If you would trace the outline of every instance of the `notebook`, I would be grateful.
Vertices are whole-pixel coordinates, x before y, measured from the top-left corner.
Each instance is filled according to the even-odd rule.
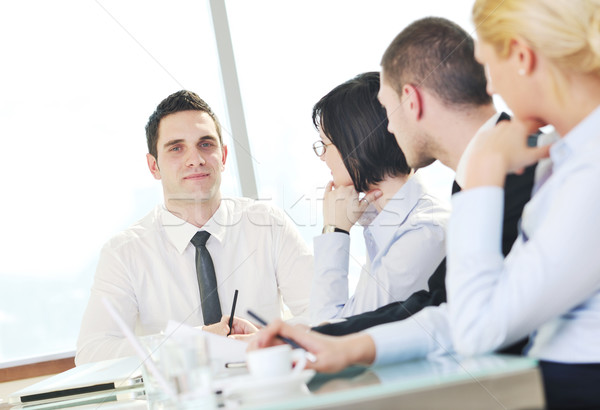
[[[107,400],[116,400],[119,393],[143,386],[140,359],[136,356],[85,364],[48,378],[9,395],[8,402],[12,404],[21,404],[25,406],[46,404],[60,401],[77,399],[78,401],[88,399],[92,396],[105,396]]]

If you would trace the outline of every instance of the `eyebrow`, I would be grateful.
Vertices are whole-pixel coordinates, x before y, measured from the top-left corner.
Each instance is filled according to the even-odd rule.
[[[216,137],[212,135],[206,135],[204,136],[199,138],[200,141],[209,140],[216,141],[214,142],[218,141],[217,137]]]
[[[165,148],[185,142],[185,140],[183,139],[174,139],[165,143],[163,146]],[[199,138],[199,141],[211,140],[215,142],[219,140],[214,136],[210,135],[206,135]]]
[[[163,146],[164,148],[168,148],[169,147],[183,142],[185,140],[181,139],[176,139],[166,142]]]

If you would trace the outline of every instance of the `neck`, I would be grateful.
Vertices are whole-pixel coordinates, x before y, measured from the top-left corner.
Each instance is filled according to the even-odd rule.
[[[165,198],[165,205],[168,211],[189,223],[201,229],[206,223],[212,217],[219,207],[221,202],[220,196],[206,200],[195,198]]]
[[[467,146],[480,127],[496,113],[496,111],[492,103],[474,108],[455,109],[449,108],[441,102],[436,99],[430,99],[433,103],[428,116],[424,118],[428,131],[435,143],[435,152],[433,157],[437,159],[445,165],[455,171],[459,161]]]
[[[593,111],[600,106],[600,80],[596,76],[586,75],[574,75],[567,78],[567,87],[568,91],[562,93],[559,104],[554,104],[551,109],[550,107],[542,122],[552,124],[560,136],[564,136],[569,133],[572,129],[589,115]]]
[[[405,184],[412,175],[413,174],[390,177],[387,177],[382,181],[376,184],[370,185],[368,190],[373,190],[377,189],[382,192],[382,196],[376,200],[374,204],[378,212],[381,212],[386,205],[396,194]]]

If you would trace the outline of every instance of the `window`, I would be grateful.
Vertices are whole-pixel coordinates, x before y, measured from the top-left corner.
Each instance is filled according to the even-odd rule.
[[[2,63],[0,82],[2,91],[0,117],[4,146],[0,153],[3,180],[0,278],[0,361],[74,350],[82,314],[87,302],[100,248],[111,236],[147,214],[162,198],[160,182],[153,179],[146,166],[145,123],[157,104],[169,94],[183,88],[195,90],[213,107],[224,127],[228,129],[212,24],[207,1],[181,0],[169,2],[100,0],[95,2],[60,1],[3,2],[0,8],[0,27]],[[239,195],[235,156],[232,146],[223,183],[225,194]]]
[[[402,29],[416,19],[434,14],[450,18],[471,33],[470,12],[472,1],[449,2],[441,0],[428,0],[408,3],[377,0],[366,2],[359,0],[309,0],[293,2],[283,2],[275,0],[228,0],[226,4],[255,170],[259,197],[272,200],[286,211],[298,226],[306,242],[312,245],[312,238],[320,233],[322,226],[322,203],[323,189],[331,177],[327,168],[313,153],[311,144],[319,138],[311,119],[312,107],[319,99],[336,86],[362,72],[380,70],[380,60],[387,46]],[[439,197],[449,199],[453,172],[438,162],[421,171]],[[361,228],[354,228],[351,232],[350,278],[351,286],[355,284],[366,254]]]
[[[98,0],[90,3],[73,0],[39,1],[0,4],[0,49],[3,59],[0,78],[0,117],[4,146],[0,153],[3,186],[0,273],[0,361],[73,350],[101,247],[111,236],[147,214],[162,198],[161,186],[147,171],[144,126],[159,100],[182,87],[198,92],[212,107],[222,122],[230,154],[222,186],[224,195],[242,195],[224,96],[208,0],[138,1]],[[319,136],[311,124],[311,108],[316,101],[335,86],[361,72],[379,69],[381,55],[394,36],[412,20],[432,14],[448,17],[471,31],[469,17],[472,0],[403,2],[343,0],[316,1],[230,0],[226,2],[259,199],[272,201],[291,215],[309,245],[322,226],[320,197],[329,178],[327,168],[312,154],[311,145]],[[425,171],[444,197],[452,174],[438,163]],[[352,267],[356,273],[365,259],[360,229],[353,229]]]

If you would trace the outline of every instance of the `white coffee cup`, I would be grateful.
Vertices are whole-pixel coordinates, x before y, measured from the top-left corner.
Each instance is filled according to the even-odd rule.
[[[292,350],[290,345],[286,344],[252,351],[247,353],[246,360],[249,371],[251,375],[257,378],[267,378],[282,377],[296,375],[303,371],[306,365],[306,352],[301,349]],[[295,361],[295,366],[292,365]]]

